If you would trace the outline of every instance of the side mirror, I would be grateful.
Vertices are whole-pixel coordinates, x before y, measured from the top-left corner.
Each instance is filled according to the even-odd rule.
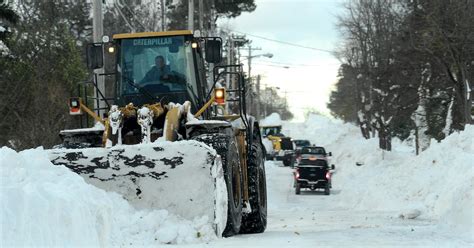
[[[333,163],[331,166],[331,170],[334,170],[335,169],[335,165]]]
[[[92,70],[100,68],[104,67],[103,66],[103,44],[101,43],[92,43],[87,45],[86,51],[87,63],[88,68]]]
[[[221,40],[217,39],[210,39],[205,41],[205,54],[206,62],[211,63],[220,63],[222,59],[222,44]]]
[[[332,152],[330,152],[329,151],[328,156],[332,156]]]

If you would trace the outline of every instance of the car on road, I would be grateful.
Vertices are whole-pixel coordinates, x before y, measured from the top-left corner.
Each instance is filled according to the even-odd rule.
[[[309,189],[313,191],[317,189],[324,189],[325,195],[329,195],[331,186],[331,170],[335,169],[333,164],[330,168],[326,159],[307,159],[300,162],[296,168],[294,174],[294,180],[295,194],[300,194],[302,189]]]
[[[295,139],[294,142],[296,147],[295,150],[297,153],[304,147],[311,146],[311,142],[309,140],[299,139]]]
[[[280,140],[280,149],[278,153],[277,153],[275,157],[277,161],[282,161],[284,165],[285,166],[289,166],[293,168],[296,161],[295,150],[294,151],[295,147],[293,140],[289,137],[281,137]]]
[[[325,148],[321,146],[304,146],[306,147],[302,147],[297,156],[297,163],[301,163],[301,161],[306,160],[314,160],[319,159],[328,160],[328,156],[332,156],[332,152],[326,152]]]

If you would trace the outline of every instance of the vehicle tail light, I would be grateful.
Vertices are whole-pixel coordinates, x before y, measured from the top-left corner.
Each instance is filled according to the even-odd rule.
[[[300,176],[299,171],[300,170],[296,169],[295,174],[295,178],[298,179],[299,179]]]
[[[326,174],[326,179],[329,180],[330,180],[331,176],[331,174],[332,173],[328,172]]]

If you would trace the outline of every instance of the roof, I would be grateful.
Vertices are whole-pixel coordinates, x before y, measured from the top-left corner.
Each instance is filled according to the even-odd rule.
[[[135,38],[154,37],[172,36],[185,35],[193,35],[192,31],[188,30],[178,30],[176,31],[153,32],[149,32],[129,33],[115,34],[113,35],[113,39],[124,39]]]

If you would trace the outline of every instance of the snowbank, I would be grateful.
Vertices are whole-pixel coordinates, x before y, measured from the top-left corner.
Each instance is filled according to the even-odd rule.
[[[309,139],[313,145],[314,144],[323,146],[327,146],[335,143],[340,138],[354,131],[355,127],[349,124],[343,124],[341,120],[333,119],[319,115],[310,115],[304,123],[286,122],[283,127],[283,132],[294,139]]]
[[[0,215],[1,227],[0,246],[53,246],[57,247],[76,246],[125,246],[156,245],[162,243],[188,243],[205,242],[216,239],[213,228],[205,217],[197,218],[191,221],[169,213],[165,210],[145,211],[137,211],[117,194],[104,191],[84,182],[83,178],[64,167],[51,165],[46,151],[41,148],[23,151],[18,153],[5,147],[0,149],[0,161],[1,189],[0,200],[1,204]]]
[[[282,121],[280,115],[277,113],[273,113],[271,114],[262,120],[260,122],[260,126],[278,126],[282,125]]]
[[[392,211],[398,214],[394,217],[407,218],[418,218],[431,219],[439,223],[439,228],[449,230],[454,235],[458,235],[473,242],[474,237],[472,211],[474,205],[472,199],[474,175],[473,171],[474,159],[474,126],[468,126],[464,132],[452,134],[440,143],[433,143],[431,147],[418,156],[414,155],[413,148],[409,147],[398,140],[393,140],[393,152],[384,152],[378,149],[378,139],[363,140],[357,127],[319,116],[311,116],[304,124],[302,128],[290,123],[285,126],[294,138],[309,138],[312,143],[326,146],[327,150],[333,153],[332,163],[336,164],[337,171],[333,179],[333,185],[341,193],[333,196],[340,198],[340,207],[367,210]],[[356,162],[361,162],[363,166],[356,166]]]

